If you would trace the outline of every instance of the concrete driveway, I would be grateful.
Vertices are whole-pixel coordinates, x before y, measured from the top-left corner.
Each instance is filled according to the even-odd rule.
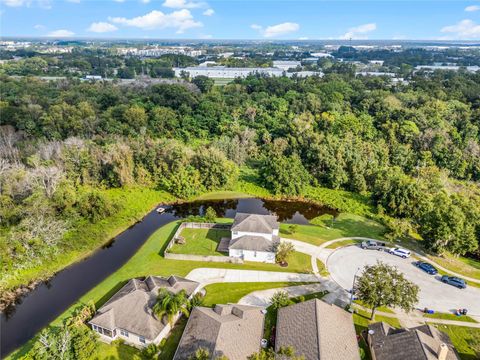
[[[375,264],[378,260],[388,264],[396,266],[405,276],[409,280],[417,284],[420,288],[418,308],[422,309],[425,307],[441,312],[450,312],[455,309],[460,308],[467,308],[470,315],[480,315],[480,288],[477,288],[469,286],[465,289],[458,289],[450,285],[444,284],[439,281],[440,276],[435,276],[429,275],[413,265],[414,259],[403,259],[385,252],[370,250],[364,250],[357,246],[348,246],[335,251],[328,257],[326,265],[332,279],[345,289],[351,289],[354,275],[358,268],[360,267],[359,276],[364,266]]]

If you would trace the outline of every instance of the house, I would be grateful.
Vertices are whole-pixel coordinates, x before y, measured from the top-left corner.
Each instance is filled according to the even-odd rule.
[[[307,360],[360,360],[358,344],[352,317],[350,313],[335,305],[331,305],[317,299],[313,299],[308,301],[302,302],[282,308],[278,310],[275,341],[275,350],[277,351],[282,347],[294,347],[297,356],[302,356]]]
[[[412,328],[408,328],[396,329],[382,322],[369,325],[368,330],[368,336],[367,340],[373,360],[401,360],[405,359],[414,360],[431,360],[435,359],[442,360],[458,360],[459,358],[448,336],[430,325],[423,325]]]
[[[260,262],[275,263],[275,248],[279,241],[279,224],[275,216],[269,215],[262,215],[242,213],[237,213],[231,228],[231,239],[229,243],[228,249],[230,257],[242,258],[243,260]]]
[[[184,290],[190,298],[198,290],[200,283],[173,275],[167,278],[154,276],[149,276],[143,280],[135,278],[130,280],[98,310],[96,314],[89,322],[93,330],[100,334],[100,339],[106,342],[110,342],[117,339],[121,339],[132,345],[141,347],[152,343],[157,344],[170,332],[170,326],[166,320],[157,318],[152,311],[159,289],[164,288],[173,293],[177,293]]]
[[[199,348],[204,348],[208,351],[212,359],[224,356],[231,360],[244,360],[253,353],[260,351],[264,327],[264,314],[260,307],[233,304],[223,305],[217,304],[214,308],[200,307],[195,307],[191,313],[175,354],[173,360],[185,360],[191,358]]]

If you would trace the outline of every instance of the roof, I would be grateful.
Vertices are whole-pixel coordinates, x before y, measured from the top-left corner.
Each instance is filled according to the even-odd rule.
[[[174,360],[182,360],[189,359],[195,352],[198,348],[204,348],[208,350],[212,358],[216,358],[221,356],[225,356],[230,360],[244,360],[251,354],[259,351],[263,334],[264,315],[261,308],[252,306],[232,304],[230,305],[216,305],[214,309],[205,307],[195,307],[191,313],[187,324],[174,357]]]
[[[438,359],[438,351],[442,343],[446,344],[449,350],[447,354],[446,360],[457,360],[458,357],[448,336],[430,325],[423,325],[413,328],[409,328],[396,329],[385,323],[381,322],[369,325],[369,333],[368,338],[370,347],[375,356],[376,360],[399,360],[403,359],[420,360],[429,360]]]
[[[272,241],[262,236],[244,235],[237,238],[230,240],[229,249],[236,249],[256,251],[269,252],[275,252],[274,246],[276,241],[278,241],[277,237]]]
[[[279,229],[279,224],[276,217],[272,215],[263,215],[243,213],[237,213],[231,228],[232,231],[251,232],[270,234],[274,231],[272,230]]]
[[[308,301],[302,302],[279,309],[277,318],[276,335],[276,339],[275,343],[277,352],[282,347],[287,347],[291,346],[295,349],[297,356],[304,356],[305,360],[334,360],[338,359],[347,360],[360,360],[359,351],[355,330],[353,323],[352,315],[346,311],[334,305],[330,305],[318,299],[313,299]]]
[[[120,328],[132,333],[142,336],[150,340],[154,340],[165,326],[163,322],[156,318],[152,311],[159,289],[164,288],[173,293],[177,293],[184,289],[189,296],[195,291],[200,283],[172,275],[168,278],[153,276],[149,276],[144,280],[135,278],[130,280],[98,310],[96,314],[89,323],[111,330]]]

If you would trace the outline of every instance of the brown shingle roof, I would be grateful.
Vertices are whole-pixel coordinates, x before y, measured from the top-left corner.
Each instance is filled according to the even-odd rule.
[[[244,360],[253,353],[259,351],[263,334],[264,315],[259,307],[233,304],[231,305],[216,305],[215,309],[203,307],[195,307],[190,315],[189,319],[175,354],[174,360],[185,360],[194,354],[196,350],[203,347],[209,351],[210,355],[214,358],[221,356],[225,356],[230,360]]]
[[[368,337],[369,345],[377,360],[401,360],[405,359],[418,360],[432,360],[438,358],[438,351],[442,342],[448,346],[447,360],[458,360],[458,357],[448,336],[429,325],[424,325],[408,329],[395,329],[387,324],[383,323],[376,323],[369,325],[369,333]]]
[[[287,347],[292,346],[295,350],[297,355],[303,355],[306,360],[360,360],[358,345],[353,324],[352,315],[344,310],[334,305],[330,305],[318,299],[313,299],[308,301],[292,305],[279,309],[277,318],[276,337],[276,342],[275,347],[277,351],[282,347]]]
[[[165,326],[164,323],[156,318],[152,311],[153,304],[154,304],[160,288],[164,288],[173,293],[177,293],[184,289],[188,295],[191,295],[200,283],[183,278],[174,276],[167,278],[153,276],[149,276],[144,280],[134,278],[130,280],[98,310],[95,316],[89,323],[111,330],[118,328],[123,329],[135,334],[140,335],[150,340],[154,340]]]
[[[274,229],[279,229],[279,224],[276,217],[272,215],[262,215],[242,213],[237,213],[231,228],[232,231],[253,232],[271,234]]]

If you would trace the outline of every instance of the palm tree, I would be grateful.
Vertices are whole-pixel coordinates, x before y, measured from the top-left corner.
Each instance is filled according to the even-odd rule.
[[[183,290],[175,294],[170,292],[165,289],[160,289],[157,298],[155,305],[153,307],[153,311],[157,318],[161,319],[166,316],[170,325],[173,326],[173,322],[176,315],[181,312],[186,316],[189,316],[189,312],[187,308],[188,302],[188,298],[186,292]]]

